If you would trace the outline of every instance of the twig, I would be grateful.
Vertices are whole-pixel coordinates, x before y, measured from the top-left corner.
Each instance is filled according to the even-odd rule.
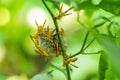
[[[85,37],[81,48],[80,51],[70,56],[70,58],[74,57],[80,54],[83,54],[85,52],[83,51],[88,37],[89,33],[88,31]]]
[[[92,44],[95,39],[94,37],[91,41],[84,49],[85,50]]]
[[[89,31],[88,31],[84,39],[80,52],[83,52],[85,46],[89,33]]]

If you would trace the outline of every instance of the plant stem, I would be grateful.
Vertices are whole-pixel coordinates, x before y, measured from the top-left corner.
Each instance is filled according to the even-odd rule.
[[[72,9],[74,8],[72,7],[71,7],[64,12],[62,13],[66,13]]]
[[[102,52],[100,51],[96,52],[90,53],[85,53],[82,55],[87,55],[98,54]]]
[[[55,27],[58,38],[60,45],[62,53],[63,59],[63,61],[66,56],[65,51],[63,46],[63,42],[62,42],[59,32],[60,34],[57,22],[53,14],[47,5],[44,0],[42,0],[43,3],[47,9],[51,16],[53,20]],[[71,78],[68,64],[66,64],[66,69],[68,80],[71,80]]]
[[[77,20],[80,25],[82,25],[85,29],[86,27],[86,25],[85,25],[80,21],[79,16],[79,12],[77,12]]]
[[[85,46],[89,33],[89,31],[88,31],[84,39],[80,52],[83,52]]]
[[[63,57],[65,57],[65,50],[64,50],[62,41],[59,34],[60,33],[59,30],[57,22],[53,14],[47,5],[44,0],[42,0],[43,3],[47,9],[51,16],[53,20],[56,30],[56,31],[60,45],[62,52]]]
[[[63,70],[51,63],[50,62],[50,66],[53,67],[61,72],[66,76],[65,72],[63,71],[65,70]]]
[[[82,54],[84,53],[80,51],[70,56],[69,58],[72,58],[80,54]]]
[[[69,57],[71,58],[76,56],[80,54],[83,54],[84,52],[84,48],[89,34],[89,31],[88,31],[85,37],[81,48],[80,51],[76,53]]]
[[[100,51],[88,53],[86,53],[80,52],[80,51],[69,57],[71,58],[76,56],[80,54],[87,55],[96,54],[100,54],[98,53],[104,52],[102,50]]]
[[[94,37],[91,41],[84,49],[85,50],[92,44],[95,39]]]

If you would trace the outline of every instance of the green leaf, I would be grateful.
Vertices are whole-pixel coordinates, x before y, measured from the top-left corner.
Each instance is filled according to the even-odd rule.
[[[100,34],[97,30],[94,29],[91,33],[96,39],[103,47],[105,50],[106,54],[111,62],[112,66],[113,69],[115,74],[120,78],[120,66],[119,62],[120,54],[120,49],[117,45],[114,37],[106,35],[104,35]]]
[[[116,15],[120,15],[120,0],[102,0],[100,4],[98,6],[103,9]]]
[[[90,17],[92,16],[95,11],[99,9],[97,5],[95,5],[89,0],[88,1],[84,0],[85,1],[77,0],[73,0],[72,2],[71,0],[71,5],[73,5],[74,9],[79,11],[80,10],[84,10],[87,16]]]
[[[65,3],[69,5],[71,4],[70,1],[71,0],[60,0],[60,1]]]
[[[99,67],[99,80],[104,80],[105,78],[106,71],[108,68],[108,61],[106,56],[104,52],[102,52],[100,56]]]
[[[114,74],[110,64],[109,65],[109,66],[106,72],[106,80],[116,80],[116,75]]]
[[[49,73],[41,73],[43,74],[39,74],[35,75],[32,79],[29,80],[53,80],[53,76]]]

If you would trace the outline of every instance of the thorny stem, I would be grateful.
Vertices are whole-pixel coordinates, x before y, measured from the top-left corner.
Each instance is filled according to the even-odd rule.
[[[58,38],[60,45],[62,53],[63,59],[63,61],[66,56],[65,51],[63,46],[63,42],[62,42],[59,32],[60,34],[57,22],[54,15],[53,14],[47,5],[44,0],[42,0],[42,1],[44,5],[47,9],[51,16],[53,20],[55,27]],[[68,80],[71,80],[71,78],[68,64],[66,64],[66,69]]]

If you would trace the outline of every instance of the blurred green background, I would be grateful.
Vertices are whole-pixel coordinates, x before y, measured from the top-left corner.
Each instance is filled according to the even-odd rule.
[[[41,7],[41,1],[39,0],[4,0],[0,0],[0,80],[29,80],[28,77],[32,77],[34,74],[38,73],[42,70],[42,66],[44,66],[44,65],[41,60],[42,60],[34,51],[35,46],[34,45],[31,40],[29,36],[33,32],[37,29],[36,25],[35,24],[35,20],[42,23],[39,24],[43,24],[43,23],[45,19],[46,15],[44,11]],[[16,79],[14,79],[15,76]],[[22,78],[20,79],[17,78]],[[12,76],[13,78],[11,78]]]
[[[29,35],[33,34],[32,35],[36,33],[37,28],[35,24],[35,20],[41,25],[43,24],[46,19],[47,19],[47,25],[49,25],[53,28],[54,27],[52,22],[52,18],[51,20],[49,15],[41,1],[42,0],[0,0],[0,80],[28,80],[36,74],[40,73],[41,72],[45,69],[47,71],[54,70],[53,72],[54,80],[63,80],[66,78],[65,77],[62,73],[57,70],[56,70],[51,67],[47,67],[45,66],[47,62],[44,61],[44,58],[38,55],[34,52],[35,47],[29,36]],[[59,26],[63,28],[65,30],[68,47],[67,54],[71,54],[75,53],[79,51],[85,35],[86,34],[86,30],[77,22],[77,13],[71,9],[70,13],[72,13],[72,14],[63,18],[59,21]],[[97,80],[98,74],[97,76],[98,70],[99,58],[99,54],[95,54],[97,55],[81,55],[77,56],[79,60],[74,63],[75,64],[80,67],[77,69],[73,67],[72,68],[72,73],[71,73],[73,80]],[[94,21],[92,22],[89,20],[94,20],[94,18],[98,17],[99,13],[109,16],[113,15],[102,10],[96,10],[96,14],[95,12],[94,15],[88,16],[92,13],[88,13],[87,18],[83,9],[79,13],[80,20],[90,26],[94,25]],[[98,51],[102,49],[99,44],[95,41],[91,46],[86,52],[94,52]],[[62,62],[61,57],[59,57],[52,60],[52,63],[62,68]],[[48,2],[48,4],[52,11],[56,14],[56,10],[52,4]],[[65,10],[69,8],[70,7],[64,4],[63,6],[63,10]],[[92,40],[93,37],[90,35],[88,42]],[[56,74],[60,74],[57,77]],[[103,29],[104,31],[104,28],[100,28]],[[89,12],[89,7],[88,10]]]

